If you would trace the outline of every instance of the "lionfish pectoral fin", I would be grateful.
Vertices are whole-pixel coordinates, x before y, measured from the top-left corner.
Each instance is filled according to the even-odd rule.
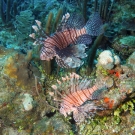
[[[100,13],[96,12],[92,14],[89,19],[84,28],[86,29],[86,33],[93,36],[97,36],[103,33],[104,32],[103,28],[103,24],[99,14]]]
[[[69,68],[69,66],[65,64],[63,60],[60,58],[56,57],[55,59],[58,65],[63,68]]]
[[[59,66],[65,68],[74,68],[79,67],[84,63],[82,59],[88,56],[87,55],[85,52],[86,47],[87,48],[85,44],[79,44],[77,45],[72,45],[68,47],[61,50],[57,49],[56,52],[57,56],[56,57],[56,61]]]
[[[86,55],[85,50],[87,48],[85,44],[76,44],[78,45],[74,45],[70,48],[72,48],[72,52],[74,57],[81,58],[82,59],[87,57],[87,53]]]
[[[80,36],[79,36],[76,42],[78,44],[88,44],[86,45],[91,44],[92,40],[91,36],[87,34],[85,34]]]
[[[61,58],[56,58],[56,61],[59,66],[63,68],[75,68],[81,66],[83,64],[83,60],[82,62],[79,58],[73,57],[65,57]]]

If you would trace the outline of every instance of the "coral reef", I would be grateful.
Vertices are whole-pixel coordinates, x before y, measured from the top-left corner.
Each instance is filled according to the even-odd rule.
[[[135,5],[134,1],[132,5],[131,2],[132,4],[132,0],[130,1],[128,1],[124,0],[123,2],[119,2],[119,5],[118,2],[114,3],[113,13],[112,18],[114,22],[121,22],[119,21],[124,22],[132,20],[132,17],[133,19],[135,15],[135,11],[133,10],[135,6]],[[115,14],[116,12],[117,14],[118,15]]]
[[[1,0],[0,3],[0,135],[5,135],[9,134],[18,135],[77,135],[93,135],[97,134],[102,135],[135,135],[135,39],[134,34],[135,36],[135,4],[134,0],[97,0],[93,1],[83,0],[29,0]],[[64,27],[66,22],[60,23],[61,17],[68,12],[71,14],[73,13],[82,14],[86,23],[90,15],[95,11],[99,12],[102,19],[105,24],[104,33],[96,38],[93,34],[91,37],[91,46],[88,44],[80,46],[79,51],[79,57],[84,51],[84,47],[89,59],[83,58],[84,64],[78,68],[70,69],[66,69],[58,67],[54,60],[47,62],[41,61],[39,57],[41,46],[32,46],[33,41],[27,36],[34,31],[30,28],[34,24],[34,20],[40,20],[42,23],[43,29],[47,36],[61,29],[60,25]],[[63,99],[60,97],[64,98],[64,108],[67,104],[66,99],[69,101],[72,109],[66,118],[61,112],[62,108],[62,104]],[[93,84],[100,82],[101,86],[105,86],[104,88],[94,92]],[[80,78],[69,78],[66,76],[72,73],[70,72],[74,72],[80,76]],[[79,23],[81,19],[75,15],[71,18],[75,19],[74,24]],[[72,92],[80,87],[83,89],[86,88],[86,91],[75,91],[75,95],[72,96]],[[57,88],[57,92],[51,89],[52,84],[56,84]],[[90,89],[91,96],[87,98],[88,94],[84,96],[85,92],[88,92],[88,89]],[[80,103],[78,106],[71,106],[76,104],[76,103]],[[86,43],[86,36],[84,36],[84,40]],[[64,75],[67,77],[65,81]],[[76,51],[73,56],[73,58],[76,54]],[[86,101],[82,102],[87,97]],[[98,24],[96,21],[96,27]]]
[[[4,30],[0,32],[0,42],[1,42],[0,46],[5,46],[3,47],[10,48],[19,49],[19,48],[16,35],[12,34],[12,33],[5,30]]]
[[[13,135],[11,134],[16,135],[28,135],[30,134],[23,130],[16,130],[11,127],[8,127],[6,128],[2,131],[2,135],[10,134]]]
[[[31,95],[27,93],[26,93],[22,96],[24,96],[23,101],[23,105],[25,110],[28,111],[32,110],[33,106],[33,99]]]
[[[133,112],[133,115],[130,113],[125,109],[124,114],[120,116],[116,117],[118,116],[102,117],[103,118],[99,117],[94,119],[90,119],[88,122],[83,124],[79,126],[79,130],[78,134],[81,135],[87,135],[91,134],[92,135],[96,134],[107,135],[109,133],[111,135],[115,135],[113,134],[120,135],[124,135],[129,134],[133,135],[135,132],[135,124],[134,120],[135,118],[134,114],[135,112]],[[127,104],[127,103],[123,105],[124,106],[128,105]],[[133,105],[133,102],[132,103]]]

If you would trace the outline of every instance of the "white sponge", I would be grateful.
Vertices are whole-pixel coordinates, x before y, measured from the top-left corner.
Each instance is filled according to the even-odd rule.
[[[109,69],[109,70],[113,68],[115,66],[113,65],[117,65],[120,64],[120,60],[119,56],[115,55],[114,57],[113,54],[110,50],[106,50],[104,51],[99,55],[98,60],[98,65],[100,65],[105,69]]]

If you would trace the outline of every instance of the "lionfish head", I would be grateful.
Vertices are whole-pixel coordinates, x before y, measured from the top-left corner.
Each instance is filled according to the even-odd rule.
[[[48,44],[46,40],[48,40],[47,37],[46,33],[45,32],[41,26],[41,22],[37,20],[35,20],[36,24],[37,25],[33,25],[32,28],[34,29],[35,33],[30,34],[29,36],[35,40],[36,41],[32,44],[35,45],[39,45],[43,46],[41,49],[40,58],[41,60],[45,60],[49,61],[49,60],[53,59],[53,58],[56,54],[55,47],[49,44],[49,42]]]
[[[63,102],[60,104],[60,113],[64,115],[66,118],[67,116],[68,115],[72,112],[78,112],[77,108],[74,106],[72,106],[72,104],[68,106]]]
[[[66,108],[65,108],[62,106],[61,105],[59,112],[60,110],[60,113],[64,115],[66,117],[67,117],[67,113]]]
[[[40,54],[40,58],[41,60],[45,60],[49,61],[49,60],[53,59],[54,55],[55,57],[56,55],[55,47],[50,45],[45,45],[44,43],[44,45],[41,49]]]

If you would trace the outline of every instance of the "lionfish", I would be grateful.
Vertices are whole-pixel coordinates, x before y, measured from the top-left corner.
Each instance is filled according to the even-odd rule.
[[[106,87],[103,81],[97,81],[95,85],[92,87],[89,86],[91,82],[89,79],[85,78],[86,79],[81,78],[78,74],[74,73],[70,74],[71,75],[64,77],[62,77],[62,81],[57,80],[58,84],[56,85],[52,85],[52,89],[53,88],[55,92],[50,92],[50,95],[54,97],[54,100],[60,102],[60,110],[59,108],[60,113],[64,115],[65,117],[72,112],[73,112],[73,117],[75,121],[79,123],[83,121],[84,121],[85,117],[90,114],[90,115],[94,115],[94,111],[99,110],[103,110],[105,109],[101,106],[98,106],[98,104],[96,104],[96,100],[102,98],[99,96],[101,96],[104,90],[106,90]]]
[[[42,45],[41,51],[40,54],[40,59],[42,60],[46,60],[48,61],[56,57],[56,61],[59,66],[65,68],[75,68],[81,66],[83,63],[82,59],[87,57],[87,53],[86,55],[85,50],[87,48],[86,44],[87,45],[91,44],[92,40],[91,36],[97,36],[103,33],[102,22],[99,13],[95,12],[95,13],[91,15],[89,20],[88,20],[86,24],[82,16],[81,15],[73,14],[70,17],[70,14],[68,13],[63,16],[61,22],[58,27],[55,33],[49,36],[48,36],[42,28],[41,26],[41,22],[37,20],[35,20],[37,25],[34,25],[32,26],[36,33],[35,35],[35,33],[30,34],[29,36],[37,40],[33,43],[36,45]],[[39,38],[36,38],[36,34],[39,36]]]

